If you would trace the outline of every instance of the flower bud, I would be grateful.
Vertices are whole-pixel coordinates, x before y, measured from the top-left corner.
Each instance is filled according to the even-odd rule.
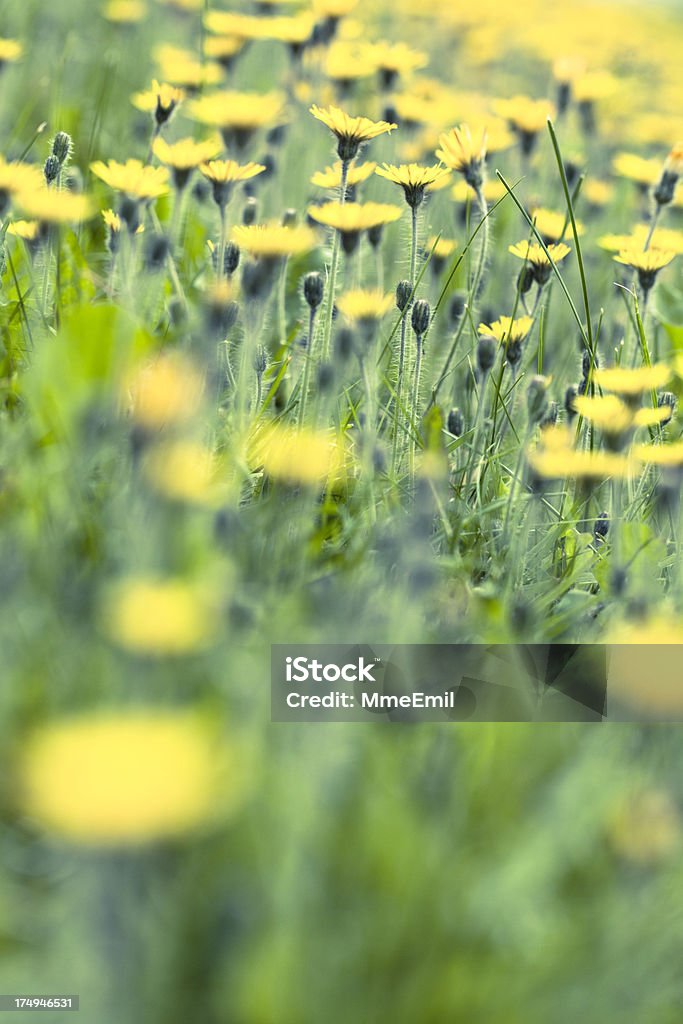
[[[548,378],[540,375],[537,375],[532,378],[527,390],[527,410],[530,423],[535,424],[540,422],[545,414],[548,402],[547,398]]]
[[[412,311],[412,316],[411,321],[413,330],[418,338],[422,338],[428,330],[431,314],[431,309],[429,303],[425,300],[419,300],[415,302]]]
[[[72,149],[72,141],[70,136],[66,132],[60,131],[55,136],[52,146],[52,155],[59,161],[60,165],[64,164],[70,157]]]
[[[384,225],[379,224],[373,227],[368,230],[367,235],[368,240],[373,249],[377,249],[381,243],[383,237]]]
[[[451,327],[454,328],[459,324],[465,309],[466,303],[466,293],[457,290],[453,295],[450,301],[448,311],[448,319]]]
[[[318,272],[310,272],[304,277],[303,286],[304,297],[310,309],[314,311],[318,309],[322,301],[324,292],[324,284],[322,275]]]
[[[350,327],[343,327],[338,332],[336,336],[336,351],[341,361],[346,362],[353,354],[355,347],[355,338],[354,333]]]
[[[285,210],[282,217],[282,225],[285,227],[294,227],[297,222],[297,211],[293,208],[290,207]]]
[[[498,344],[496,338],[491,335],[484,335],[480,337],[477,347],[476,355],[478,370],[484,375],[488,373],[494,365],[498,348]]]
[[[449,412],[447,420],[447,428],[449,433],[456,437],[460,437],[464,432],[464,418],[460,408],[454,408]]]
[[[594,524],[593,534],[596,541],[601,541],[605,539],[609,531],[610,523],[608,512],[604,511],[599,514]]]
[[[571,385],[565,390],[564,403],[564,408],[569,422],[571,423],[577,414],[574,405],[574,400],[578,394],[576,386]]]
[[[56,180],[59,175],[62,166],[56,156],[50,155],[47,159],[44,166],[44,176],[47,184],[50,185]]]
[[[406,308],[413,290],[409,281],[405,280],[402,280],[398,282],[396,289],[396,305],[399,311],[403,312]]]
[[[249,197],[244,205],[242,213],[242,223],[247,226],[252,225],[256,222],[258,210],[258,205],[257,200],[253,197]]]
[[[146,268],[151,271],[158,271],[163,267],[170,250],[168,239],[164,235],[154,232],[145,235],[145,241],[143,257],[144,263]]]

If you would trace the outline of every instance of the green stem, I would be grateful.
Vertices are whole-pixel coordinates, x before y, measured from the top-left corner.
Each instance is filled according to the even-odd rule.
[[[309,320],[307,346],[304,358],[304,362],[299,403],[299,413],[298,420],[300,428],[305,422],[306,412],[306,408],[310,383],[311,353],[315,327],[316,313],[315,309],[309,308]]]
[[[402,414],[403,385],[404,381],[406,338],[407,324],[414,299],[414,293],[416,286],[418,223],[418,206],[411,206],[411,247],[409,277],[409,281],[411,293],[407,305],[402,312],[400,334],[399,363],[398,368],[392,443],[392,475],[396,474],[399,462],[398,448],[400,418]]]
[[[335,230],[334,236],[331,266],[328,287],[328,291],[324,326],[323,343],[321,353],[321,361],[325,362],[329,357],[333,315],[336,296],[336,281],[339,261],[340,243],[340,232]],[[349,161],[343,161],[341,171],[340,196],[340,206],[345,204],[348,175]]]

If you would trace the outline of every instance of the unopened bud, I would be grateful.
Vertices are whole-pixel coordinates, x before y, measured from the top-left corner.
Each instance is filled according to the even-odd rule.
[[[256,222],[258,210],[258,205],[257,200],[253,197],[249,197],[244,205],[242,213],[242,223],[247,226],[252,225]]]
[[[59,161],[60,165],[64,164],[69,158],[71,154],[72,144],[71,138],[66,132],[60,131],[55,136],[52,146],[52,155]]]
[[[460,437],[464,432],[464,418],[460,408],[454,408],[449,412],[447,420],[447,428],[449,433],[456,437]]]
[[[527,410],[530,422],[533,424],[538,423],[542,420],[547,408],[547,398],[548,378],[540,375],[537,375],[532,378],[527,390]]]
[[[50,155],[47,159],[44,166],[44,176],[47,184],[50,185],[56,180],[60,173],[61,167],[60,162],[55,155]]]
[[[402,280],[398,282],[396,289],[396,305],[399,311],[403,312],[406,308],[409,302],[413,290],[409,281],[405,280]]]
[[[324,284],[322,276],[319,272],[310,272],[304,277],[303,288],[304,296],[307,303],[311,310],[317,310],[322,301],[324,292]]]
[[[490,371],[495,362],[498,346],[496,338],[491,335],[482,335],[479,340],[476,353],[477,365],[480,372],[485,375]]]
[[[412,316],[411,321],[413,330],[418,338],[422,338],[428,330],[431,314],[431,309],[429,303],[425,300],[419,300],[415,302],[412,311]]]

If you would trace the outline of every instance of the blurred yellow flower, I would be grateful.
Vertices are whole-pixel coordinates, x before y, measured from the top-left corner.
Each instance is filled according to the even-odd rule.
[[[122,24],[135,24],[140,22],[146,17],[147,11],[146,4],[138,0],[110,0],[106,4],[103,11],[104,17],[110,22]]]
[[[583,395],[574,398],[572,403],[574,410],[608,435],[618,435],[639,427],[652,426],[662,423],[671,418],[671,410],[669,406],[663,406],[656,408],[645,408],[634,409],[616,395],[591,396]]]
[[[216,592],[205,584],[172,578],[131,577],[110,585],[106,590],[100,608],[100,622],[103,633],[116,645],[134,654],[146,657],[162,657],[183,656],[202,651],[215,640],[219,627],[218,601]]]
[[[533,318],[525,316],[513,320],[511,317],[503,316],[491,324],[480,323],[478,329],[479,333],[492,335],[500,342],[520,342],[526,339],[534,323]]]
[[[642,445],[634,446],[632,454],[635,459],[645,464],[649,464],[667,468],[683,468],[683,441],[657,445]]]
[[[20,59],[24,52],[23,44],[16,40],[5,38],[0,38],[0,67],[6,63],[14,62]]]
[[[244,780],[234,755],[220,745],[217,731],[197,711],[137,708],[94,712],[70,718],[62,718],[38,728],[23,745],[20,756],[19,803],[24,814],[38,822],[42,828],[74,843],[98,846],[135,845],[179,836],[235,810],[244,798]]]
[[[134,106],[141,111],[152,113],[158,125],[165,124],[171,117],[178,105],[183,101],[185,94],[183,90],[171,85],[153,80],[150,90],[134,94],[131,99]]]
[[[321,487],[342,477],[346,463],[346,457],[341,439],[332,433],[303,428],[299,430],[283,424],[272,423],[261,428],[251,439],[248,450],[249,463],[254,470],[261,468],[273,478],[287,483],[313,487]]]
[[[493,105],[496,113],[510,123],[517,132],[527,135],[535,135],[546,127],[548,119],[553,117],[555,113],[554,104],[545,99],[536,100],[524,95],[517,95],[513,97],[495,101]]]
[[[60,224],[77,223],[87,220],[93,216],[95,212],[94,201],[91,196],[65,191],[59,191],[43,187],[29,192],[21,192],[15,197],[16,204],[27,217],[45,224]]]
[[[217,462],[213,452],[197,442],[185,438],[157,444],[149,450],[144,460],[143,466],[145,478],[155,490],[171,500],[210,508],[217,507],[226,495],[220,491],[217,473]]]
[[[466,183],[478,192],[481,188],[484,176],[484,167],[487,151],[487,135],[486,128],[482,127],[476,128],[473,132],[470,126],[465,123],[458,127],[452,128],[449,132],[441,134],[439,138],[439,146],[436,150],[436,155],[447,167],[462,173]]]
[[[608,823],[608,839],[617,853],[627,860],[640,865],[655,865],[677,855],[681,848],[683,833],[681,818],[676,803],[667,791],[655,789],[645,789],[621,801],[619,806],[611,813]],[[634,691],[633,696],[648,709],[673,710],[681,706],[676,684],[671,677],[671,662],[666,666],[658,665],[654,673],[650,671],[644,679],[641,693]]]
[[[394,205],[370,202],[366,203],[350,203],[342,204],[334,202],[330,202],[317,206],[310,206],[307,211],[310,218],[321,224],[334,228],[342,233],[356,233],[393,222],[399,219],[402,214],[401,208]]]
[[[124,381],[122,397],[134,421],[140,426],[149,430],[160,430],[172,424],[186,423],[196,416],[201,406],[204,387],[203,379],[188,359],[179,353],[161,353],[155,361],[139,368]]]
[[[169,173],[166,167],[154,167],[143,164],[139,159],[129,159],[124,164],[111,159],[106,163],[97,160],[90,165],[93,173],[115,191],[120,191],[132,198],[142,200],[153,199],[165,194],[169,191]]]
[[[282,117],[284,109],[283,97],[278,91],[263,94],[231,91],[226,90],[201,96],[187,104],[188,114],[199,122],[218,128],[222,131],[231,130],[253,131],[260,128],[272,126]]]
[[[615,172],[618,176],[627,178],[642,186],[651,186],[657,183],[661,175],[662,166],[661,161],[623,152],[614,157],[612,165]]]
[[[28,242],[36,240],[39,236],[40,225],[38,221],[17,220],[10,223],[6,232],[11,236],[16,237]]]
[[[315,172],[310,180],[313,185],[330,190],[341,188],[341,180],[342,166],[341,161],[337,161],[332,167],[328,167],[323,171]],[[353,187],[365,181],[372,176],[377,166],[375,162],[365,162],[361,164],[353,164],[348,168],[347,177],[347,187]]]
[[[615,453],[600,451],[577,451],[570,448],[539,448],[528,453],[528,461],[534,471],[538,476],[551,479],[578,478],[592,479],[625,478],[629,476],[629,462],[627,458]]]
[[[232,228],[231,239],[238,247],[254,256],[269,259],[301,254],[312,250],[318,242],[315,233],[311,228],[302,225],[286,226],[277,221],[260,225],[239,225]]]
[[[546,243],[557,242],[569,232],[570,236],[572,231],[568,213],[541,208],[532,209],[531,215],[537,229]],[[577,231],[580,236],[586,230],[580,220],[576,220]]]
[[[385,294],[381,289],[357,289],[341,295],[337,300],[336,305],[343,315],[350,321],[354,323],[368,323],[382,319],[387,312],[395,305],[395,296],[391,294]]]
[[[216,86],[224,80],[224,68],[218,63],[206,60],[202,62],[197,59],[193,51],[166,44],[154,48],[154,57],[162,78],[178,87],[189,90],[193,90],[208,86]]]
[[[620,367],[595,369],[592,377],[598,386],[614,393],[625,396],[636,396],[662,387],[669,381],[672,372],[670,368],[664,364],[660,363],[650,366],[642,366],[638,368],[630,368]]]
[[[214,158],[220,153],[223,147],[220,137],[216,135],[208,139],[200,141],[187,137],[171,143],[160,137],[155,140],[153,146],[154,154],[160,162],[176,170],[187,171],[197,167],[201,164]]]

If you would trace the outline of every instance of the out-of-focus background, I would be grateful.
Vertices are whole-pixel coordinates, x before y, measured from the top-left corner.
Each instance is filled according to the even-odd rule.
[[[363,530],[349,531],[340,514],[304,540],[296,530],[310,510],[299,490],[284,488],[243,509],[234,494],[221,508],[178,500],[173,469],[156,488],[130,474],[143,442],[116,410],[121,369],[186,328],[157,320],[154,277],[139,281],[135,309],[106,302],[108,258],[103,222],[64,236],[63,316],[52,334],[24,306],[40,305],[41,269],[8,234],[0,306],[0,734],[0,991],[21,994],[81,993],[80,1019],[88,1024],[348,1024],[547,1024],[677,1024],[682,1018],[683,780],[680,728],[651,725],[272,725],[269,720],[269,644],[276,642],[404,642],[515,639],[601,639],[611,623],[599,619],[603,596],[589,586],[541,600],[520,626],[492,589],[461,583],[485,575],[484,549],[433,558],[431,503],[390,524],[369,553]],[[648,171],[614,172],[619,153],[661,164],[683,133],[682,26],[677,5],[428,0],[385,5],[320,1],[313,10],[319,23],[338,22],[338,49],[324,75],[297,78],[282,25],[251,41],[226,73],[231,89],[288,92],[289,122],[285,145],[260,140],[252,158],[273,157],[275,172],[257,196],[267,217],[305,208],[315,194],[310,175],[334,160],[331,138],[306,108],[345,95],[351,112],[397,114],[403,135],[396,153],[379,140],[372,159],[423,159],[440,132],[517,93],[554,100],[564,70],[581,80],[583,100],[562,125],[563,151],[597,183],[587,221],[591,286],[621,330],[612,261],[594,242],[598,234],[628,232],[640,214]],[[0,154],[43,164],[56,131],[69,132],[73,183],[112,201],[89,167],[93,160],[146,158],[151,120],[130,102],[153,81],[186,77],[188,88],[206,91],[211,74],[201,19],[224,3],[5,0],[1,32],[24,48],[0,62]],[[633,587],[622,613],[640,615],[657,605],[665,546],[636,519],[626,532]],[[382,96],[354,54],[357,43],[407,41],[426,58]],[[214,212],[205,196],[185,228],[184,283],[200,278]],[[501,208],[491,272],[502,296],[513,280],[506,245],[525,234],[509,205]],[[192,401],[193,376],[173,369],[149,387],[149,408]],[[563,310],[548,355],[553,373],[577,362],[574,323]],[[557,170],[547,152],[525,193],[529,203],[558,197]],[[674,288],[660,293],[661,338],[680,345],[682,317]],[[403,229],[395,228],[383,267],[390,287],[405,269]],[[500,167],[516,180],[526,170],[515,153],[500,155]],[[192,584],[156,588],[146,577],[160,571]],[[273,18],[270,3],[243,12]],[[170,221],[170,201],[157,205],[162,223]],[[151,606],[163,626],[146,632]],[[378,178],[372,197],[388,198]]]

